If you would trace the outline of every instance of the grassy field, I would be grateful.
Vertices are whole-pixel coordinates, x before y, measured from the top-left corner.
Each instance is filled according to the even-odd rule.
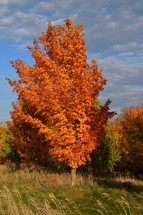
[[[77,180],[79,184],[75,186],[71,186],[71,178],[69,174],[64,174],[60,175],[56,174],[47,174],[42,172],[38,172],[20,171],[12,172],[5,170],[0,170],[0,215],[31,215],[35,214],[40,215],[94,215],[98,214],[119,215],[143,215],[143,182],[139,181],[132,180],[132,186],[130,191],[124,190],[122,183],[125,179],[117,178],[114,181],[102,179],[93,182],[92,177],[84,177],[78,176]],[[128,181],[131,179],[126,179]]]

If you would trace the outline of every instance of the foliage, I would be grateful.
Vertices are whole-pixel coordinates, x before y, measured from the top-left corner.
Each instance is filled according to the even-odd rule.
[[[2,157],[3,151],[2,149],[5,142],[5,133],[6,135],[5,127],[2,126],[2,124],[0,124],[0,157]]]
[[[3,125],[1,122],[0,127],[0,157],[1,161],[5,160],[8,156],[9,152],[10,154],[11,148],[7,140],[9,139],[7,138],[11,138],[10,137],[7,125]]]
[[[130,108],[126,108],[122,110],[122,113],[119,118],[118,118],[112,123],[111,128],[115,138],[119,143],[120,144],[120,148],[121,160],[119,164],[119,169],[122,170],[127,170],[137,175],[138,174],[142,174],[143,172],[143,105],[139,105],[141,106],[131,106]]]
[[[98,146],[91,154],[91,161],[86,164],[85,166],[80,168],[78,172],[92,174],[94,177],[99,176],[97,177],[102,177],[111,176],[109,175],[113,172],[116,165],[119,161],[120,160],[119,145],[115,140],[112,134],[111,135],[110,127],[107,127],[104,133],[104,134],[101,135],[100,142]]]
[[[7,122],[5,125],[1,124],[0,125],[0,156],[1,162],[5,162],[5,161],[9,160],[16,163],[19,163],[21,159],[17,153],[15,147],[14,147],[12,142],[13,136],[12,132],[11,131],[10,126],[11,122]]]
[[[21,158],[33,160],[35,162],[50,162],[52,156],[72,168],[76,168],[84,164],[90,160],[90,153],[95,149],[98,144],[100,135],[105,129],[107,121],[114,114],[109,112],[109,99],[104,105],[100,106],[100,109],[95,107],[94,103],[99,94],[99,92],[103,90],[103,86],[106,84],[106,80],[102,77],[102,70],[98,70],[95,59],[89,64],[87,61],[85,43],[83,37],[83,29],[82,25],[74,26],[71,20],[67,18],[64,26],[53,26],[49,21],[47,31],[41,34],[40,41],[44,48],[43,50],[36,39],[33,39],[33,47],[28,47],[35,61],[35,66],[30,66],[19,59],[11,64],[16,69],[20,79],[18,81],[7,79],[18,95],[18,102],[13,105],[13,110],[11,116],[13,123],[12,129],[14,136],[14,143],[18,153],[20,154]]]
[[[101,138],[100,139],[100,143],[96,150],[93,151],[91,155],[91,164],[90,164],[92,169],[93,175],[100,176],[102,177],[105,176],[113,171],[116,164],[120,159],[119,148],[118,144],[115,140],[112,134],[111,135],[110,127],[108,126],[105,131],[105,134],[102,134]]]
[[[21,158],[17,152],[15,146],[13,144],[13,134],[11,128],[11,123],[13,122],[8,122],[7,125],[6,135],[5,142],[7,146],[8,146],[10,150],[8,152],[6,156],[6,159],[13,163],[13,161],[16,165],[16,168],[19,169],[20,167]]]
[[[91,157],[91,161],[87,163],[84,167],[79,168],[79,172],[82,173],[86,174],[88,173],[93,175],[94,176],[103,177],[108,176],[113,172],[117,162],[120,160],[119,145],[117,139],[115,140],[114,136],[111,131],[110,127],[110,123],[108,123],[107,127],[106,127],[104,132],[101,135],[99,143],[96,149],[94,150],[93,151],[90,156]],[[100,102],[98,98],[97,98],[94,103],[94,105],[99,112],[100,110],[101,102]]]

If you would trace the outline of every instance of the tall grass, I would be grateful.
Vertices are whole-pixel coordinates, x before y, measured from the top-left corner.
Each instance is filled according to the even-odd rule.
[[[143,215],[143,192],[142,181],[141,184],[134,183],[134,190],[130,192],[126,191],[122,186],[116,186],[116,183],[123,183],[115,180],[114,183],[110,180],[110,184],[103,181],[95,183],[92,177],[83,177],[78,174],[77,181],[77,185],[73,187],[71,184],[71,178],[70,174],[50,174],[42,172],[32,171],[34,172],[24,171],[9,172],[5,170],[0,170],[0,215],[68,215],[90,215],[95,214],[124,215]]]

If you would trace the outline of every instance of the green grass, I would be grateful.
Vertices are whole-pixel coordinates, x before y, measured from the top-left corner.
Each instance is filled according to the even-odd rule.
[[[122,181],[101,180],[97,180],[96,183],[93,183],[92,178],[84,178],[84,179],[80,176],[78,176],[78,185],[74,186],[71,186],[71,178],[69,174],[57,175],[59,174],[48,174],[41,172],[31,172],[25,171],[9,172],[4,170],[0,172],[0,215],[31,215],[35,214],[40,215],[94,215],[98,214],[119,215],[143,215],[143,183],[134,181],[132,186],[132,190],[129,192],[122,188]]]

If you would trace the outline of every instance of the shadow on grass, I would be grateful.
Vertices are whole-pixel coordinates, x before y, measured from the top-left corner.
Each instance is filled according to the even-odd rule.
[[[121,190],[122,189],[132,192],[134,192],[138,194],[143,193],[143,185],[137,184],[135,184],[131,182],[125,181],[126,182],[115,181],[111,179],[96,179],[97,182],[99,186],[106,188],[119,189]]]

